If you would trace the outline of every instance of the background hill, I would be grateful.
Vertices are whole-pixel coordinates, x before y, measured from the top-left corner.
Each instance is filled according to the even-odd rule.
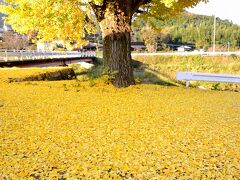
[[[138,18],[134,21],[133,26],[134,26],[133,31],[134,36],[133,39],[135,41],[145,41],[144,37],[150,38],[150,36],[154,36],[155,42],[160,43],[166,43],[182,44],[191,43],[195,44],[196,48],[202,48],[207,49],[212,46],[214,17],[210,16],[198,15],[186,12],[181,15],[164,21],[153,18],[144,19],[142,18]],[[216,41],[218,49],[226,49],[229,44],[231,49],[238,49],[240,46],[240,26],[233,23],[227,20],[222,20],[217,17],[216,32]],[[147,35],[143,36],[145,32]]]

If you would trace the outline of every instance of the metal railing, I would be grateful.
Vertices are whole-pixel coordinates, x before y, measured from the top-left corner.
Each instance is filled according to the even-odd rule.
[[[55,51],[46,51],[28,50],[0,50],[0,62],[22,61],[31,60],[37,60],[54,59],[58,59],[77,58],[85,58],[83,57],[89,58],[89,57],[91,58],[96,56],[96,53],[93,51],[80,52],[76,51],[57,52]]]
[[[177,72],[176,79],[179,80],[186,80],[186,87],[189,87],[190,81],[201,81],[218,82],[237,83],[240,83],[240,75],[224,74],[213,74],[205,73],[187,72]]]

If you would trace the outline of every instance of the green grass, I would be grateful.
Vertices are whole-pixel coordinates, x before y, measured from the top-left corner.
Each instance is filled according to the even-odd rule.
[[[178,56],[136,56],[132,58],[139,61],[143,63],[145,69],[147,69],[157,74],[166,78],[170,81],[181,84],[181,82],[176,82],[176,73],[181,71],[200,72],[210,73],[229,74],[240,74],[240,56],[236,56],[232,55],[232,56]],[[240,84],[225,83],[221,83],[199,82],[191,82],[193,87],[199,86],[203,86],[208,89],[223,90],[227,90],[240,91]]]
[[[0,68],[0,82],[13,82],[32,81],[38,81],[49,80],[47,81],[54,80],[62,80],[71,79],[76,76],[72,68],[64,67],[51,67],[49,68]]]

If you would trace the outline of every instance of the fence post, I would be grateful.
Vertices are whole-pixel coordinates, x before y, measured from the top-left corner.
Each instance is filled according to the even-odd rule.
[[[7,50],[5,50],[5,54],[4,61],[8,61],[8,57]]]
[[[23,59],[23,52],[24,51],[20,50],[20,58],[21,62]]]

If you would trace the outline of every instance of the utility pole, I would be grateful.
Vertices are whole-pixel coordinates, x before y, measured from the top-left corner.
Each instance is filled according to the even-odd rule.
[[[214,14],[214,28],[213,41],[213,52],[215,52],[216,44],[216,17]]]

